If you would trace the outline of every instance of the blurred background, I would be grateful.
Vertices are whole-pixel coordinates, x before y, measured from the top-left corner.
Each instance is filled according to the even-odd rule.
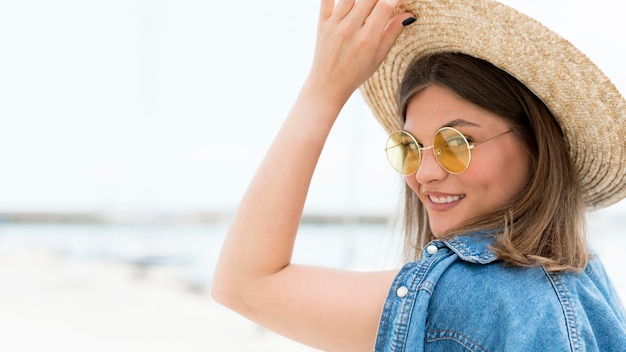
[[[1,350],[6,351],[303,351],[312,350],[273,334],[216,305],[207,294],[211,276],[228,221],[264,153],[290,107],[309,68],[314,46],[318,0],[211,2],[194,0],[24,1],[0,1],[0,312]],[[382,148],[386,136],[370,114],[359,94],[353,95],[333,130],[313,181],[294,258],[300,262],[355,269],[377,269],[397,265],[398,237],[388,221],[395,213],[401,181],[388,167]],[[607,0],[593,2],[556,0],[539,2],[502,1],[532,16],[574,43],[605,71],[622,93],[626,92],[624,3]],[[626,247],[625,222],[625,201],[589,215],[590,240],[603,259],[623,300],[626,296],[626,277],[619,271],[621,254]]]

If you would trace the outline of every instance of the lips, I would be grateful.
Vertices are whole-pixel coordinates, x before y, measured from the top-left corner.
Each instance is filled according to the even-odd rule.
[[[456,202],[465,197],[463,196],[465,195],[449,196],[438,196],[430,195],[428,196],[431,202],[435,204],[446,204]]]

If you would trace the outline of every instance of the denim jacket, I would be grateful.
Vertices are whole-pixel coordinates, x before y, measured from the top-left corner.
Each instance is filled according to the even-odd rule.
[[[385,302],[379,325],[375,351],[478,351],[482,352],[507,351],[626,351],[626,313],[599,259],[592,259],[584,272],[578,274],[562,272],[548,272],[543,267],[524,268],[504,265],[489,248],[494,238],[485,234],[434,241],[424,248],[422,258],[403,267],[396,277]]]

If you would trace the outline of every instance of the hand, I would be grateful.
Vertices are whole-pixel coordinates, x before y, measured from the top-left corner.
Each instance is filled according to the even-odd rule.
[[[313,84],[328,97],[334,99],[347,99],[358,87],[376,71],[403,30],[403,21],[414,16],[410,13],[403,13],[390,17],[399,0],[337,0],[337,4],[332,0],[321,0],[321,6],[318,27],[316,47],[313,63],[309,77],[309,82]]]

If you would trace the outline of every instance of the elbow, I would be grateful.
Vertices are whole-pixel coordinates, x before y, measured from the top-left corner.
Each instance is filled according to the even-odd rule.
[[[212,279],[210,287],[210,295],[213,300],[218,303],[223,305],[223,297],[221,288],[219,282],[218,282],[214,279]]]
[[[210,290],[210,294],[213,301],[243,316],[253,320],[262,311],[267,308],[267,300],[263,298],[268,295],[267,285],[262,283],[265,280],[259,280],[249,276],[240,276],[235,272],[218,270],[211,281]]]
[[[274,274],[264,274],[257,270],[250,270],[248,266],[243,267],[239,264],[223,260],[217,264],[210,286],[210,293],[212,300],[219,304],[246,316],[253,313],[266,304],[264,297],[273,296],[275,292],[275,280],[271,280],[276,277]]]
[[[210,291],[211,298],[216,302],[220,304],[228,307],[232,307],[232,302],[229,302],[229,298],[231,301],[233,298],[232,292],[237,291],[232,288],[233,283],[227,280],[218,272],[216,272],[214,277],[211,282]]]
[[[239,312],[247,305],[246,302],[247,298],[245,296],[246,289],[244,286],[245,280],[236,279],[236,276],[227,274],[219,270],[217,270],[211,282],[210,291],[211,298],[217,303],[230,309]]]
[[[245,290],[242,285],[233,280],[226,280],[218,279],[211,282],[210,293],[212,300],[218,304],[227,308],[232,311],[250,319],[254,316],[256,302],[252,298],[245,295]]]

